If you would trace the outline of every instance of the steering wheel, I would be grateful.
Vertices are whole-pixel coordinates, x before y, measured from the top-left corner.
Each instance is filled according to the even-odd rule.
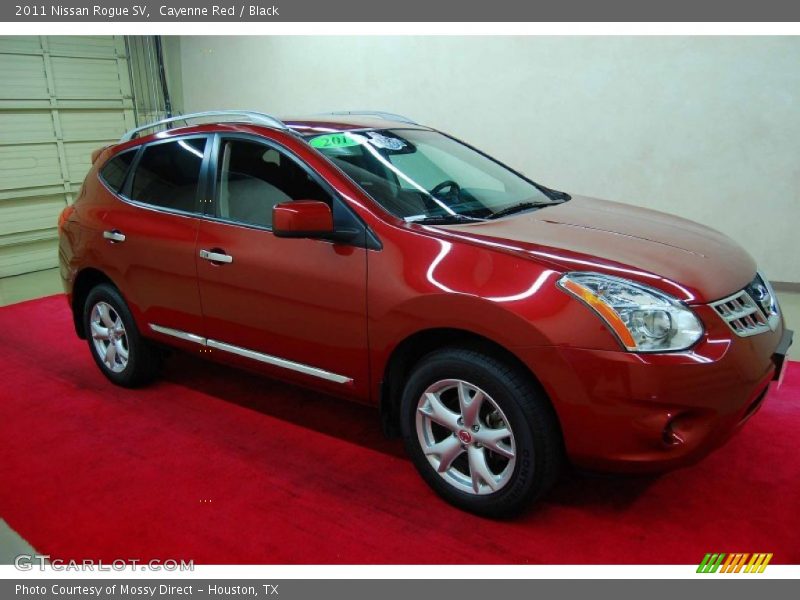
[[[442,191],[450,189],[445,196],[450,197],[456,199],[459,197],[461,188],[455,181],[451,180],[445,180],[435,186],[430,192],[431,196],[436,196],[440,195]]]

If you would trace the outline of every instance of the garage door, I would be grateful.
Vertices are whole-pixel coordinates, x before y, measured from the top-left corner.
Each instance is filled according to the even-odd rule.
[[[65,205],[72,202],[88,170],[92,151],[119,138],[124,131],[135,126],[129,74],[123,36],[34,36],[30,37],[0,36],[0,277],[13,275],[55,267],[57,263],[56,219]]]

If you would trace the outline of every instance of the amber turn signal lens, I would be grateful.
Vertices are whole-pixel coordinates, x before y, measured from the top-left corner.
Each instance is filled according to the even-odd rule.
[[[591,290],[572,280],[567,279],[562,281],[562,286],[587,304],[601,316],[620,340],[627,348],[631,349],[636,347],[636,342],[628,329],[616,312],[597,295]]]

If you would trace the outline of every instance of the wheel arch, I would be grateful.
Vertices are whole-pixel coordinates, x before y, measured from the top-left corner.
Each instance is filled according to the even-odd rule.
[[[455,328],[429,328],[410,334],[394,347],[385,365],[380,385],[379,406],[383,430],[388,435],[394,437],[400,433],[400,401],[403,387],[402,383],[413,368],[424,356],[436,350],[451,347],[471,349],[500,358],[527,375],[532,383],[548,401],[559,424],[558,416],[545,390],[535,373],[513,352],[501,344],[487,337],[468,330]]]
[[[86,333],[83,321],[83,308],[90,291],[95,287],[103,283],[107,283],[113,286],[119,291],[119,288],[108,275],[98,269],[91,267],[87,267],[78,272],[75,278],[72,289],[72,301],[71,306],[74,325],[76,333],[80,339],[86,339]]]

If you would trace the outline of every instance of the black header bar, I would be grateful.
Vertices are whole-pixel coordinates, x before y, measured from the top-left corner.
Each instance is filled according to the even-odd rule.
[[[773,22],[800,22],[800,3],[795,0],[636,0],[333,0],[163,0],[104,1],[66,0],[59,1],[40,0],[0,2],[0,22],[265,22],[270,21],[293,22]]]

